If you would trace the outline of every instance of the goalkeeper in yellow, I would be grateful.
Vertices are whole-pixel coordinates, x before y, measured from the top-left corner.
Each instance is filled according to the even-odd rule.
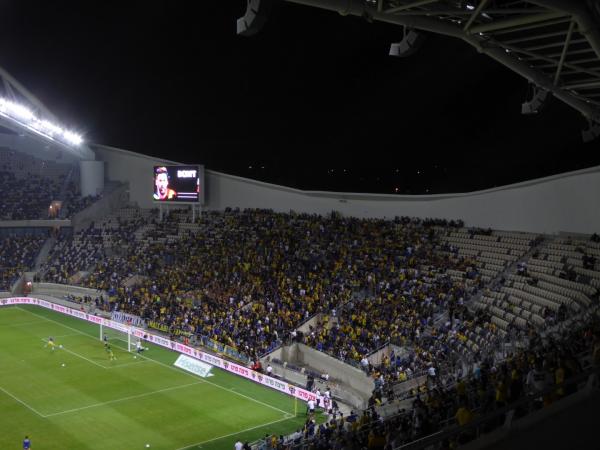
[[[105,349],[109,357],[109,359],[110,361],[117,360],[117,359],[113,352],[111,345],[107,342],[105,342]]]
[[[56,347],[56,343],[54,342],[54,338],[50,336],[47,341],[45,347],[45,348],[50,347],[52,351],[54,351]]]

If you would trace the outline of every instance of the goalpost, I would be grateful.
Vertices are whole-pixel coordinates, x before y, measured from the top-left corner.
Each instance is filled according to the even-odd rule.
[[[131,327],[127,327],[127,332],[120,331],[112,328],[104,327],[102,323],[100,323],[100,334],[99,339],[104,342],[104,337],[106,336],[109,342],[119,341],[118,347],[123,349],[128,352],[132,352],[135,348],[135,344],[132,345],[132,338]]]

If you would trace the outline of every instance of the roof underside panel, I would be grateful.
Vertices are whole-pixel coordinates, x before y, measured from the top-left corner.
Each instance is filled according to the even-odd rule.
[[[590,121],[600,123],[600,0],[361,0],[286,0],[292,2],[337,11],[344,15],[350,14],[404,26],[406,29],[423,30],[460,38],[521,75],[540,88],[549,92],[581,113]]]

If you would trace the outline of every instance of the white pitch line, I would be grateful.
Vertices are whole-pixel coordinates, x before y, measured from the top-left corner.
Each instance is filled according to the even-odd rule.
[[[288,414],[288,412],[248,396],[220,385],[211,382],[205,379],[201,379],[202,382],[209,384],[223,390],[247,399],[256,403],[285,414]],[[141,357],[160,365],[184,374],[196,379],[197,377],[184,371],[152,359],[140,354]]]
[[[202,383],[198,381],[197,382],[188,384],[175,386],[154,391],[121,398],[105,402],[103,402],[72,409],[46,415],[42,416],[45,418],[76,412],[92,408],[108,405],[139,398],[145,397],[159,393],[171,391],[197,385]]]
[[[4,324],[0,324],[0,327],[14,327],[27,326],[31,325],[40,324],[44,323],[44,321],[30,321],[32,322],[27,322],[14,324],[10,323]]]
[[[72,334],[68,334],[55,336],[54,335],[52,336],[54,339],[68,337],[75,336],[79,336],[79,334],[71,333]]]
[[[88,334],[76,329],[63,324],[57,321],[46,317],[21,308],[21,307],[17,306],[16,308],[20,310],[28,313],[35,316],[43,319],[47,321],[53,322],[65,328],[75,331],[76,333],[84,335],[96,340],[97,339]]]
[[[44,415],[40,413],[35,409],[9,392],[4,389],[5,388],[0,387],[0,390],[13,399],[33,412],[37,415],[41,417],[45,417]]]
[[[145,362],[150,362],[150,360],[144,360],[142,361],[136,361],[128,363],[120,364],[109,367],[106,367],[106,369],[117,369],[123,367],[127,367],[129,366],[141,364]]]
[[[277,423],[289,420],[289,418],[283,418],[278,420],[259,425],[242,430],[224,435],[207,440],[203,441],[193,444],[177,449],[178,450],[183,450],[195,448],[204,444],[236,435],[250,431],[268,426]]]
[[[288,414],[288,412],[240,393],[235,391],[231,391],[230,389],[208,381],[202,378],[201,381],[214,386],[218,388],[226,391],[267,407],[285,414]],[[39,315],[27,310],[17,307],[17,308],[36,316],[55,323],[66,328],[73,330],[80,334],[88,337],[95,340],[96,338],[86,333],[63,324],[55,320]],[[163,363],[159,361],[152,359],[140,354],[141,357],[170,369],[191,377],[197,380],[196,376],[184,371]]]
[[[59,347],[59,350],[61,350],[71,354],[89,362],[95,365],[104,369],[107,369],[107,367],[92,360],[88,358],[73,351],[69,350],[63,346],[64,347]],[[42,338],[41,340],[44,342],[48,342],[47,339]]]

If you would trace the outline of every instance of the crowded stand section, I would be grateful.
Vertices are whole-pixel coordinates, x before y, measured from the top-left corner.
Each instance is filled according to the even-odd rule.
[[[0,220],[25,220],[54,218],[54,213],[50,208],[53,201],[58,200],[68,174],[72,169],[70,165],[40,159],[33,156],[6,148],[0,148],[0,187],[3,193],[3,200],[0,204]]]
[[[99,295],[64,296],[84,310],[139,316],[139,325],[163,332],[174,339],[205,347],[263,372],[259,359],[278,347],[296,341],[359,368],[374,382],[367,409],[342,413],[335,401],[322,408],[323,423],[308,413],[305,426],[289,436],[268,436],[251,447],[255,449],[318,450],[325,449],[390,449],[438,434],[437,449],[453,449],[502,426],[511,410],[514,420],[544,409],[581,389],[590,373],[600,367],[600,324],[599,320],[600,246],[597,237],[549,238],[533,234],[462,228],[462,223],[401,218],[377,220],[253,210],[209,212],[192,221],[187,212],[172,212],[161,220],[158,211],[127,208],[72,233],[67,229],[55,235],[56,241],[37,278],[52,283],[77,285],[95,289]],[[0,241],[0,291],[9,291],[25,270],[30,271],[48,235],[8,235]],[[395,387],[420,377],[424,380],[398,397]],[[378,364],[371,363],[370,356],[389,346],[403,351],[386,353]],[[315,372],[321,386],[338,382]],[[306,320],[318,318],[304,333],[296,331]]]
[[[435,311],[466,294],[462,283],[450,281],[443,271],[463,262],[461,258],[440,257],[435,252],[436,238],[435,223],[403,218],[390,221],[294,214],[282,214],[259,210],[208,212],[193,224],[175,214],[160,223],[154,214],[146,224],[122,219],[116,228],[91,227],[76,234],[73,239],[59,242],[45,276],[48,281],[67,280],[83,270],[91,272],[82,282],[85,286],[107,291],[111,297],[114,309],[140,315],[150,326],[173,334],[212,340],[236,349],[245,360],[261,356],[288,338],[292,330],[317,313],[328,315],[337,309],[339,326],[326,337],[320,329],[319,339],[313,341],[314,332],[306,336],[306,343],[333,354],[340,359],[357,361],[384,343],[393,327],[393,337],[411,338],[411,327],[429,322]],[[103,239],[136,229],[136,244],[119,246],[120,254],[108,257],[102,256]],[[354,300],[357,309],[365,307],[366,311],[346,319],[347,305],[355,291],[378,297],[376,309],[368,299]],[[371,308],[378,314],[396,312],[386,319],[381,316],[371,316],[368,328],[365,319]],[[120,237],[121,241],[130,243],[133,239]],[[135,276],[135,283],[124,283]]]
[[[13,285],[20,277],[24,271],[30,270],[34,267],[36,258],[42,246],[46,240],[44,236],[27,235],[9,236],[0,237],[0,291],[10,291]]]
[[[53,200],[56,199],[60,191],[61,179],[53,179],[36,174],[27,174],[26,182],[22,182],[12,172],[0,171],[0,188],[3,193],[2,203],[0,203],[0,220],[24,220],[48,218],[51,214],[49,208]]]
[[[299,342],[362,370],[374,383],[367,409],[344,416],[332,408],[327,408],[327,421],[321,425],[311,420],[292,436],[270,439],[283,449],[390,448],[497,411],[522,397],[556,385],[554,392],[518,411],[525,414],[568,394],[560,385],[567,378],[585,372],[580,353],[598,351],[598,301],[600,244],[593,239],[550,239],[530,233],[514,233],[463,227],[461,222],[399,217],[389,220],[274,212],[259,209],[207,211],[193,221],[186,210],[175,210],[161,218],[159,211],[124,208],[73,233],[60,232],[37,277],[40,281],[94,288],[98,295],[66,298],[88,309],[102,310],[116,317],[137,317],[142,325],[188,344],[200,345],[262,372],[261,358],[282,345]],[[45,239],[6,239],[1,259],[3,288],[14,282],[22,271],[30,268]],[[470,439],[469,433],[455,436],[439,448],[447,448]],[[421,380],[398,396],[396,388],[409,380]],[[308,371],[309,377],[321,377],[320,387],[336,380]],[[373,364],[370,356],[383,350],[383,357]],[[311,319],[315,319],[302,332],[297,329]],[[567,322],[578,326],[562,327]]]
[[[451,449],[472,441],[478,434],[489,433],[506,423],[506,414],[514,410],[513,420],[547,407],[585,387],[589,374],[600,369],[600,316],[596,305],[592,314],[552,333],[532,333],[526,347],[508,355],[503,360],[485,359],[471,369],[466,376],[449,385],[440,384],[434,378],[427,388],[413,397],[391,416],[384,418],[378,413],[377,402],[373,401],[367,410],[343,414],[331,407],[325,422],[319,425],[310,417],[302,429],[291,435],[278,438],[276,447],[268,446],[266,439],[257,444],[258,449],[274,448],[287,450],[368,449],[388,450],[436,434],[440,437],[432,441],[440,449]],[[443,436],[442,431],[451,431]]]
[[[82,197],[78,185],[78,180],[73,180],[77,175],[76,167],[70,164],[40,159],[28,154],[5,148],[0,148],[0,188],[3,193],[3,200],[0,204],[0,220],[31,220],[65,218],[71,218],[77,213],[87,208],[100,199],[100,195]]]
[[[415,219],[373,220],[301,214],[283,214],[265,210],[207,212],[194,222],[184,213],[174,212],[160,222],[157,211],[130,211],[107,218],[72,235],[60,237],[42,271],[44,281],[79,284],[109,293],[110,309],[141,316],[151,328],[209,345],[217,343],[244,362],[253,361],[290,339],[292,331],[317,314],[320,320],[295,339],[357,367],[365,357],[389,343],[408,349],[401,355],[387,356],[379,369],[387,382],[397,382],[428,371],[433,366],[454,372],[458,355],[481,359],[502,345],[526,334],[530,327],[541,327],[547,318],[550,324],[567,317],[563,307],[551,320],[548,308],[540,317],[534,304],[525,302],[498,318],[496,306],[484,307],[485,299],[499,294],[485,285],[539,243],[539,236],[461,228],[462,223]],[[515,318],[516,327],[509,327],[508,315],[523,310],[528,320]],[[473,309],[466,308],[467,301],[477,296]]]
[[[63,284],[76,284],[79,272],[88,271],[105,258],[106,255],[100,230],[93,227],[91,227],[78,232],[72,237],[67,234],[60,234],[52,250],[50,257],[43,266],[41,270],[41,278],[43,281]]]
[[[60,216],[69,218],[82,211],[90,206],[101,198],[101,195],[94,195],[82,196],[75,182],[72,181],[67,184],[64,201],[64,205],[61,209]]]

